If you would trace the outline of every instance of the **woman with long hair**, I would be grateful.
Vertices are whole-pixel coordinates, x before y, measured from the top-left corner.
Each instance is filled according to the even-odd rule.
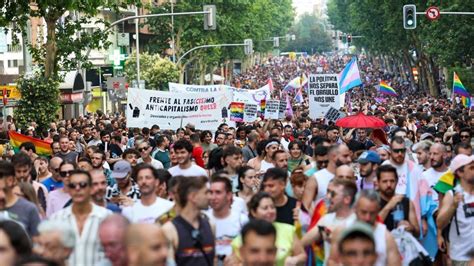
[[[303,144],[300,140],[295,140],[290,142],[288,146],[289,154],[290,155],[288,161],[288,170],[289,172],[293,172],[297,167],[304,166],[311,164],[310,159],[303,151]]]
[[[235,195],[241,198],[247,203],[248,203],[253,195],[259,190],[260,184],[260,179],[256,172],[252,167],[248,166],[243,166],[237,170],[238,176],[238,191]]]
[[[39,201],[35,191],[31,183],[27,182],[20,182],[14,187],[13,191],[16,195],[25,199],[29,201],[34,204],[37,208],[39,212],[41,219],[42,219],[46,218],[46,214]]]

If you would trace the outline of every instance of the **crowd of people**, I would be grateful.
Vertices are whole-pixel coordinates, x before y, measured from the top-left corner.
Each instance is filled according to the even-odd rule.
[[[0,265],[111,265],[115,266],[176,265],[406,265],[474,265],[474,157],[471,143],[474,126],[474,118],[458,99],[434,98],[417,91],[399,75],[385,71],[382,67],[366,59],[359,62],[365,86],[352,90],[343,111],[347,114],[361,112],[382,118],[388,126],[381,128],[342,128],[329,121],[309,118],[308,101],[293,105],[293,115],[281,120],[260,119],[253,123],[239,123],[235,126],[223,123],[214,131],[202,130],[189,123],[177,130],[163,129],[156,125],[150,128],[128,128],[122,115],[111,116],[99,112],[71,119],[52,122],[47,130],[40,131],[34,122],[19,132],[51,143],[52,156],[41,156],[32,142],[23,142],[15,154],[5,142],[0,168]],[[234,85],[255,89],[273,78],[275,97],[293,94],[284,87],[291,78],[317,72],[336,72],[344,66],[343,58],[315,56],[294,61],[281,57],[269,59],[235,78]],[[374,87],[381,79],[388,80],[399,93],[399,97],[379,97]],[[16,130],[14,117],[2,122],[1,139],[8,139],[8,130]]]

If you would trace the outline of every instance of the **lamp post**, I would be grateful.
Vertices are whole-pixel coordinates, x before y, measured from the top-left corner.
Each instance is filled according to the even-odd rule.
[[[242,46],[249,46],[249,44],[248,42],[244,42],[244,43],[223,44],[204,45],[198,46],[191,49],[187,51],[180,57],[176,63],[177,64],[179,64],[184,57],[190,53],[196,50],[201,49],[217,47],[223,47]]]
[[[136,15],[123,18],[116,21],[110,24],[104,31],[105,32],[110,30],[116,25],[125,21],[132,20],[136,20],[146,18],[162,17],[169,16],[178,16],[201,15],[205,15],[205,23],[204,28],[207,30],[214,30],[216,27],[216,7],[213,5],[205,5],[203,11],[182,12],[174,13],[150,14],[142,15],[138,15],[138,9],[136,9]],[[138,32],[138,20],[136,24],[137,38],[136,42],[137,46],[137,68],[139,67],[139,48],[138,43],[139,45],[138,37],[139,39]],[[89,48],[85,56],[88,57],[91,51],[91,48]],[[137,74],[137,78],[139,78],[139,69],[137,69]]]

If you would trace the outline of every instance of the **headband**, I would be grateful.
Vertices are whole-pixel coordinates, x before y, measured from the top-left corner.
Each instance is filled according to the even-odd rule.
[[[270,142],[266,144],[265,149],[272,145],[278,145],[280,144],[276,141],[270,141]]]

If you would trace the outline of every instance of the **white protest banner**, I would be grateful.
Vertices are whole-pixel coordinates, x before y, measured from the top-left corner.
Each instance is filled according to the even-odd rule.
[[[261,100],[268,99],[270,98],[270,87],[268,84],[256,90],[252,90],[240,89],[233,88],[233,101],[237,102],[241,102],[245,103],[254,104],[260,105]]]
[[[309,78],[309,85],[308,92],[310,111],[310,116],[312,119],[323,118],[328,111],[332,107],[336,109],[340,109],[340,100],[339,91],[338,74],[311,74]]]
[[[213,92],[226,91],[232,89],[232,87],[225,85],[201,85],[185,84],[181,84],[169,82],[168,84],[169,86],[169,91],[172,92],[177,92],[181,93],[185,92],[192,93],[206,93]]]
[[[283,100],[279,101],[279,119],[281,119],[285,117],[285,115],[287,104],[286,100]]]
[[[280,101],[278,100],[267,100],[266,103],[265,113],[264,115],[265,119],[279,119],[279,109]]]
[[[155,124],[160,126],[163,129],[176,129],[188,123],[194,124],[197,129],[208,130],[215,130],[224,120],[222,117],[222,110],[228,106],[225,93],[221,92],[210,92],[205,94],[191,93],[174,93],[170,92],[128,88],[127,110],[127,127],[150,127]]]
[[[259,105],[253,104],[245,104],[244,107],[244,112],[243,121],[246,122],[250,122],[248,123],[254,122],[257,118],[257,111],[259,107]]]
[[[169,86],[169,90],[170,92],[179,93],[206,93],[219,92],[223,92],[225,93],[228,100],[228,104],[230,104],[233,100],[233,89],[235,88],[225,85],[201,85],[185,84],[181,84],[169,82],[168,84]]]

